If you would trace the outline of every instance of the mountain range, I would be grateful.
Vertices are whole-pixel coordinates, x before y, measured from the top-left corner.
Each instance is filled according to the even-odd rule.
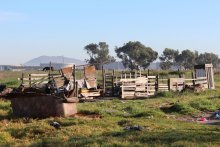
[[[76,65],[80,65],[85,64],[85,62],[81,60],[67,57],[61,56],[42,56],[35,58],[28,61],[23,64],[25,66],[40,66],[41,63],[51,63],[49,62],[56,63],[74,63]]]

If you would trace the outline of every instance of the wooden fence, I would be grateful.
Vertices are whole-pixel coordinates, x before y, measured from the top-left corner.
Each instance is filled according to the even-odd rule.
[[[186,85],[194,87],[197,85],[204,85],[205,88],[208,88],[207,79],[206,77],[202,77],[191,79],[179,78],[159,79],[159,76],[149,76],[145,77],[141,77],[125,79],[120,79],[121,85],[121,98],[130,98],[147,97],[155,95],[157,92],[174,91],[182,91],[185,87]]]
[[[59,74],[28,74],[26,77],[22,72],[22,77],[17,79],[20,80],[22,85],[29,87],[33,87],[35,85],[41,84],[45,84],[49,82],[51,79],[55,79],[56,80],[57,78],[61,78],[63,76]]]

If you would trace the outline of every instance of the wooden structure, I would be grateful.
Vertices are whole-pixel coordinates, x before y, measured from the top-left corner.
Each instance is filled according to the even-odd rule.
[[[55,78],[61,78],[61,75],[59,74],[28,74],[28,76],[24,75],[24,73],[22,73],[22,77],[17,79],[20,80],[22,85],[26,86],[27,87],[33,87],[40,84],[44,84],[48,83],[50,79]]]
[[[185,85],[185,79],[183,78],[170,78],[169,81],[169,90],[176,91],[182,91],[184,89]]]
[[[117,72],[113,70],[109,70],[109,71],[102,69],[102,81],[97,84],[96,73],[95,66],[87,65],[83,65],[83,76],[80,82],[84,83],[79,89],[78,85],[76,78],[76,66],[71,69],[65,69],[61,70],[62,75],[56,74],[31,74],[25,79],[23,74],[21,79],[23,84],[27,84],[31,87],[40,83],[47,83],[50,79],[54,79],[58,83],[62,83],[61,77],[64,75],[67,77],[66,73],[72,73],[73,81],[74,85],[74,96],[78,97],[82,97],[89,98],[103,96],[119,96],[123,98],[128,98],[135,97],[133,98],[142,97],[147,97],[155,95],[157,92],[176,91],[182,91],[186,86],[195,87],[201,85],[209,89],[215,89],[214,81],[214,77],[213,68],[212,64],[206,64],[202,65],[196,65],[194,70],[191,75],[191,78],[183,78],[182,74],[174,78],[159,76],[160,75],[154,76],[150,75],[149,69],[145,75],[140,71],[142,70],[136,71],[127,71]]]
[[[205,64],[201,65],[196,65],[194,66],[195,74],[195,78],[201,81],[205,79],[207,79],[204,82],[204,83],[208,89],[215,89],[214,79],[214,75],[213,66],[212,64]]]
[[[30,117],[34,117],[43,118],[53,116],[69,116],[73,115],[77,113],[76,104],[79,101],[77,97],[78,92],[77,88],[77,84],[75,78],[75,66],[69,67],[61,69],[59,74],[51,74],[49,71],[49,74],[29,74],[27,78],[22,73],[22,77],[18,79],[21,80],[21,86],[13,93],[11,93],[7,96],[11,101],[13,112],[13,114],[17,116]]]
[[[121,98],[134,98],[148,97],[154,95],[156,91],[156,80],[155,76],[149,76],[147,77],[138,77],[134,79],[135,78],[126,79],[122,79],[120,80],[121,84]]]
[[[169,79],[160,79],[159,75],[157,75],[156,78],[156,84],[157,88],[156,86],[156,91],[165,92],[170,90],[169,85]]]
[[[180,91],[184,90],[185,87],[189,87],[197,89],[200,88],[210,89],[214,89],[215,88],[214,81],[214,77],[213,68],[212,64],[205,64],[203,65],[196,65],[194,69],[194,72],[192,72],[192,78],[188,79],[186,78],[182,78],[182,76],[179,76],[179,78],[174,78],[160,79],[159,75],[157,76],[147,76],[141,77],[142,76],[140,73],[140,77],[139,77],[133,76],[136,78],[132,78],[132,75],[127,78],[126,74],[125,76],[121,76],[120,83],[121,81],[121,97],[124,98],[129,98],[134,97],[132,98],[143,97],[148,97],[153,95],[157,92],[174,91]]]
[[[90,65],[86,65],[85,67],[84,65],[84,78],[85,84],[83,84],[87,87],[81,87],[79,91],[79,95],[80,95],[85,98],[91,98],[100,96],[100,89],[97,88],[97,84],[96,71],[95,66]]]

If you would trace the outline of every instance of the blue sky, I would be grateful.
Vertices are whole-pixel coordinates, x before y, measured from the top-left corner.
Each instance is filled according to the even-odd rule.
[[[93,43],[97,43],[103,41],[107,42],[110,47],[110,53],[115,56],[114,50],[115,46],[120,46],[129,41],[139,41],[157,51],[161,54],[164,48],[170,48],[182,50],[186,49],[197,50],[200,52],[212,52],[220,55],[220,8],[220,0],[140,0],[82,0],[78,1],[74,0],[2,0],[0,4],[0,64],[21,64],[31,59],[42,55],[65,56],[83,60],[88,57],[83,49],[86,44]]]

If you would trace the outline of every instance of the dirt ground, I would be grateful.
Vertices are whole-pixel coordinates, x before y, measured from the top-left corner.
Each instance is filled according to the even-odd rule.
[[[220,125],[220,119],[213,118],[213,114],[214,116],[215,112],[205,112],[207,113],[200,114],[196,116],[186,116],[176,117],[177,120],[187,122],[194,122],[207,125]]]

